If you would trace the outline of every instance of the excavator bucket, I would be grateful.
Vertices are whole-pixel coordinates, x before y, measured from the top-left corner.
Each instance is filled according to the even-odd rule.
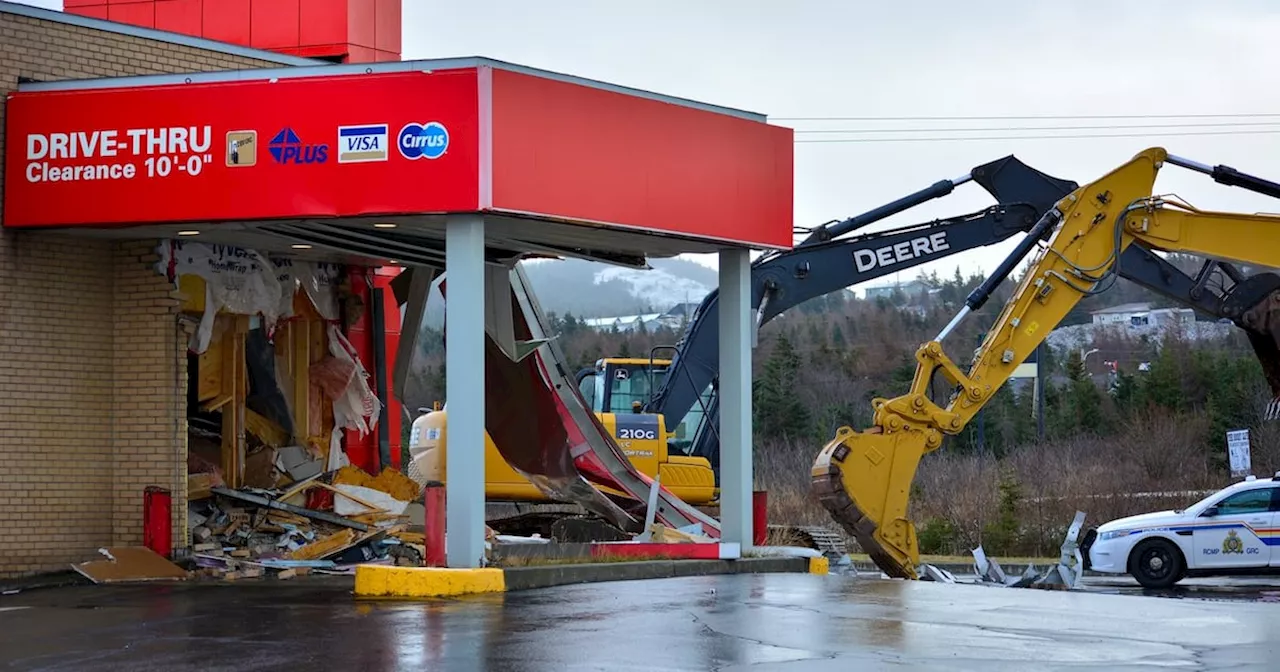
[[[915,528],[907,517],[909,491],[926,443],[923,432],[911,429],[877,434],[874,429],[858,434],[848,427],[841,427],[833,440],[824,447],[812,467],[811,476],[813,490],[829,513],[887,575],[894,578],[916,578],[919,555]]]
[[[1280,277],[1272,273],[1264,273],[1250,277],[1232,289],[1225,302],[1228,310],[1237,309],[1239,317],[1235,320],[1245,331],[1262,368],[1264,376],[1271,389],[1272,399],[1264,411],[1264,420],[1280,420]],[[1245,305],[1251,301],[1253,305]]]

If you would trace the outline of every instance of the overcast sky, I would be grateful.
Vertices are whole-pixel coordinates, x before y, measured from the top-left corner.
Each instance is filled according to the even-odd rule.
[[[805,226],[855,214],[1009,153],[1050,174],[1083,182],[1094,178],[1147,147],[1161,144],[1174,153],[1280,179],[1280,93],[1272,67],[1280,53],[1280,4],[1263,0],[1152,0],[1044,2],[847,2],[808,0],[653,0],[646,2],[487,0],[456,2],[404,0],[404,58],[479,55],[782,117],[916,117],[923,116],[1276,114],[1272,117],[995,120],[774,122],[800,129],[1007,128],[1018,126],[1120,126],[1178,124],[1176,128],[947,132],[835,135],[797,134],[797,139],[856,137],[917,137],[925,141],[796,144],[795,224]],[[1171,167],[1164,170],[1157,190],[1177,193],[1199,207],[1251,211],[1280,211],[1271,199],[1214,184],[1208,179]],[[875,229],[972,211],[991,203],[977,185],[967,185],[948,198],[920,207]],[[944,259],[935,269],[949,275],[958,263],[965,271],[991,270],[1014,243]],[[942,141],[937,137],[1135,134],[1145,137]],[[30,0],[30,4],[59,8],[62,2]],[[1228,135],[1172,135],[1210,132]]]

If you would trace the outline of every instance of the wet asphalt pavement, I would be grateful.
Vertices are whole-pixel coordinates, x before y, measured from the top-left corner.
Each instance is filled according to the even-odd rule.
[[[725,670],[978,669],[982,670],[1113,669],[1140,665],[1200,669],[1276,669],[1280,647],[1280,605],[1238,600],[1166,599],[1125,593],[1124,587],[1100,585],[1074,593],[795,574],[733,575],[567,586],[500,595],[419,603],[355,601],[346,582],[320,581],[219,585],[87,586],[34,591],[0,598],[0,668],[20,670],[550,670]]]

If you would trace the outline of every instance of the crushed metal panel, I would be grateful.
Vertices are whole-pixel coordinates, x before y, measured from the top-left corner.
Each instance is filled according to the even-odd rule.
[[[982,580],[1001,585],[1009,585],[1011,581],[997,561],[993,558],[989,558],[980,544],[978,547],[972,550],[976,566],[976,572]]]
[[[393,292],[396,296],[397,304],[403,306],[404,312],[401,333],[393,366],[392,382],[393,386],[392,393],[401,403],[405,403],[406,383],[412,369],[413,360],[418,350],[418,346],[426,316],[426,309],[432,283],[439,272],[437,267],[415,267],[406,269],[391,282]],[[406,406],[404,409],[412,423],[412,412]],[[400,290],[403,286],[403,297]]]
[[[944,583],[957,583],[956,578],[952,573],[946,570],[930,564],[925,564],[920,567],[920,574],[923,580]]]
[[[485,331],[507,358],[517,362],[524,358],[517,356],[513,310],[513,303],[510,298],[511,289],[510,270],[507,266],[501,265],[487,264],[485,268],[484,307]]]
[[[1083,566],[1083,561],[1079,548],[1079,538],[1086,516],[1084,512],[1077,511],[1060,548],[1060,557],[1058,563],[1036,584],[1043,585],[1061,585],[1069,589],[1076,587],[1082,574]]]
[[[485,400],[485,426],[498,451],[509,465],[544,493],[555,500],[572,502],[598,514],[622,528],[638,531],[638,522],[587,482],[576,469],[571,448],[572,437],[561,419],[560,400],[551,390],[557,383],[548,379],[546,367],[541,364],[541,353],[513,361],[489,333],[485,335],[485,387],[490,391]],[[513,282],[509,280],[505,294],[501,299],[512,306],[512,343],[540,342],[541,328],[534,332],[534,322],[529,320],[518,299]]]
[[[555,340],[546,340],[539,346],[538,356],[551,387],[559,397],[561,410],[568,416],[566,425],[572,425],[581,437],[581,444],[570,449],[578,466],[638,501],[645,501],[653,480],[639,472],[624,455],[599,419],[590,410],[577,387],[566,374],[565,359]],[[665,489],[660,489],[657,520],[675,529],[701,522],[708,537],[720,538],[719,522],[681,500]],[[524,313],[532,317],[528,323],[532,339],[547,339],[546,319],[521,267],[517,265],[512,274],[512,285]]]

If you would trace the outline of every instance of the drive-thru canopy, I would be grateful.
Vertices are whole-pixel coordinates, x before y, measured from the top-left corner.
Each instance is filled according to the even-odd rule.
[[[191,240],[207,253],[202,263],[234,266],[242,249],[305,262],[404,267],[447,273],[447,350],[449,418],[449,564],[464,566],[478,562],[483,545],[483,437],[485,422],[486,267],[534,254],[570,256],[643,267],[647,257],[694,252],[720,252],[722,445],[722,530],[724,541],[750,542],[748,250],[792,245],[792,133],[757,115],[498,62],[474,58],[361,65],[341,65],[25,84],[7,101],[5,227],[65,231],[114,238]]]

